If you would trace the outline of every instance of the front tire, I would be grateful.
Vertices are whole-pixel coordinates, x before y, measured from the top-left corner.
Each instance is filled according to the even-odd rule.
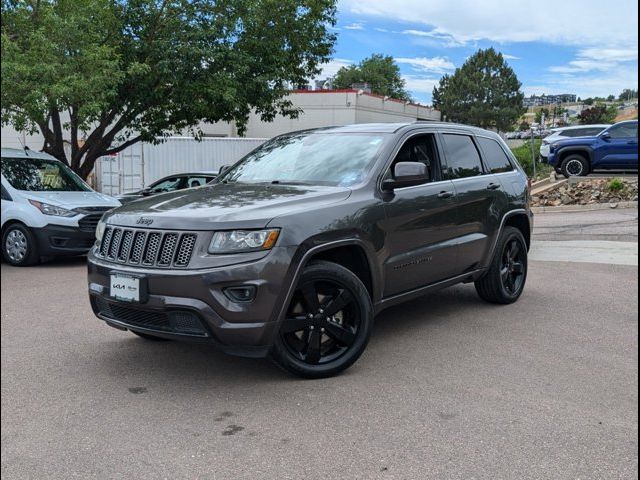
[[[36,241],[35,237],[29,228],[19,223],[15,223],[5,228],[2,234],[2,254],[5,261],[10,264],[16,266],[28,266],[37,264],[40,260]]]
[[[487,302],[499,304],[511,304],[518,300],[523,291],[526,281],[528,269],[528,259],[526,242],[520,230],[513,227],[506,227],[501,235],[488,272],[480,279],[475,282],[476,291],[481,298]]]
[[[284,318],[270,356],[276,364],[288,372],[303,378],[323,378],[333,376],[345,370],[359,358],[368,343],[373,324],[373,305],[367,289],[353,272],[335,263],[323,261],[311,263],[304,269]]]
[[[590,168],[589,162],[583,156],[574,154],[569,156],[563,160],[561,167],[561,171],[563,175],[567,178],[574,176],[585,176],[589,174]]]

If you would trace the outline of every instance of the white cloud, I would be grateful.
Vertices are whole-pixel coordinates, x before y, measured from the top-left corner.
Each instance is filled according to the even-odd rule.
[[[318,75],[317,79],[321,79],[323,80],[329,77],[333,77],[342,67],[347,67],[353,64],[352,60],[340,58],[335,58],[327,63],[322,65],[322,72]]]
[[[343,27],[344,29],[351,30],[364,30],[364,24],[359,22],[356,22],[352,23]]]
[[[503,53],[502,55],[504,59],[509,60],[518,60],[521,58],[513,55]]]
[[[423,57],[407,58],[399,57],[401,58],[394,58],[397,63],[410,65],[415,70],[443,74],[451,71],[455,69],[455,65],[445,57],[435,57],[431,58]]]
[[[555,72],[542,78],[538,85],[527,85],[523,87],[524,95],[538,94],[549,94],[574,93],[582,98],[601,96],[606,96],[610,94],[618,95],[625,88],[637,88],[638,82],[638,72],[635,66],[623,65],[608,71],[597,71],[573,73],[559,73]]]
[[[538,41],[561,44],[596,46],[600,44],[609,45],[637,45],[638,16],[638,3],[628,0],[610,0],[606,5],[598,0],[566,0],[562,2],[555,0],[531,0],[515,4],[500,0],[485,0],[479,4],[476,0],[395,0],[391,2],[387,0],[342,0],[341,8],[357,15],[375,17],[433,27],[436,29],[424,32],[440,35],[450,35],[461,43],[485,39],[498,42],[523,42]]]
[[[549,67],[549,71],[556,73],[577,73],[595,71],[601,71],[606,72],[616,68],[625,63],[637,61],[638,56],[638,52],[637,48],[588,48],[579,50],[574,60],[570,61],[567,65],[555,66]]]
[[[438,78],[434,78],[426,77],[415,75],[405,75],[402,77],[405,81],[405,85],[407,89],[412,92],[421,93],[425,93],[430,96],[433,90],[434,86],[438,84],[439,80]]]
[[[412,36],[417,38],[413,43],[422,44],[428,46],[435,45],[449,47],[459,47],[467,44],[467,40],[463,40],[457,39],[453,36],[437,28],[429,31],[413,29],[406,29],[396,33]]]

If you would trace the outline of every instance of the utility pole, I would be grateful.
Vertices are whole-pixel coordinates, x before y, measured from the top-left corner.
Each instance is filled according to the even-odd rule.
[[[535,148],[534,143],[534,130],[532,126],[531,128],[531,149],[532,161],[533,175],[534,181],[537,177],[536,166]]]

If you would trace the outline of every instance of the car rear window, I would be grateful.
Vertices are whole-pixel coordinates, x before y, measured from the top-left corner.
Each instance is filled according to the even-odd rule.
[[[508,172],[513,170],[513,166],[509,158],[503,149],[497,141],[489,138],[479,137],[477,139],[480,146],[483,151],[485,163],[488,169],[493,173],[499,173]]]
[[[483,174],[483,169],[479,153],[471,137],[467,135],[455,134],[443,134],[444,144],[446,155],[447,164],[446,175],[447,179],[455,179],[477,176]]]

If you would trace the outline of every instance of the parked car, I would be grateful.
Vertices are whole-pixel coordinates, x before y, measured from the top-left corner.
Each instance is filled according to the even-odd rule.
[[[164,193],[173,191],[202,186],[212,181],[218,176],[217,172],[204,171],[206,172],[198,172],[175,174],[160,179],[154,182],[148,187],[138,191],[127,193],[117,196],[117,199],[124,204],[142,198],[160,193]]]
[[[540,156],[545,159],[549,156],[549,148],[552,143],[568,138],[582,137],[587,136],[591,137],[596,136],[611,125],[609,124],[597,124],[593,125],[586,125],[570,126],[553,129],[551,134],[545,137],[540,148]]]
[[[66,165],[48,154],[16,149],[1,149],[1,193],[2,255],[5,261],[16,266],[24,266],[36,264],[44,257],[86,254],[95,241],[95,229],[104,212],[121,205],[116,199],[94,191]]]
[[[332,376],[354,364],[365,348],[372,330],[374,315],[387,307],[457,283],[473,282],[482,300],[508,305],[519,298],[525,285],[532,226],[527,177],[504,142],[493,132],[455,124],[418,122],[411,124],[366,124],[318,129],[284,135],[271,140],[225,171],[215,183],[187,192],[172,192],[144,199],[107,213],[97,229],[97,243],[89,256],[88,285],[93,312],[110,326],[150,339],[194,340],[218,346],[228,353],[255,357],[270,356],[281,367],[297,375],[314,378]]]
[[[608,127],[595,137],[580,137],[560,140],[550,145],[550,152],[547,160],[550,165],[554,166],[558,173],[562,173],[565,177],[576,176],[585,176],[595,170],[638,170],[638,139],[637,130],[638,124],[637,120],[620,122]]]

